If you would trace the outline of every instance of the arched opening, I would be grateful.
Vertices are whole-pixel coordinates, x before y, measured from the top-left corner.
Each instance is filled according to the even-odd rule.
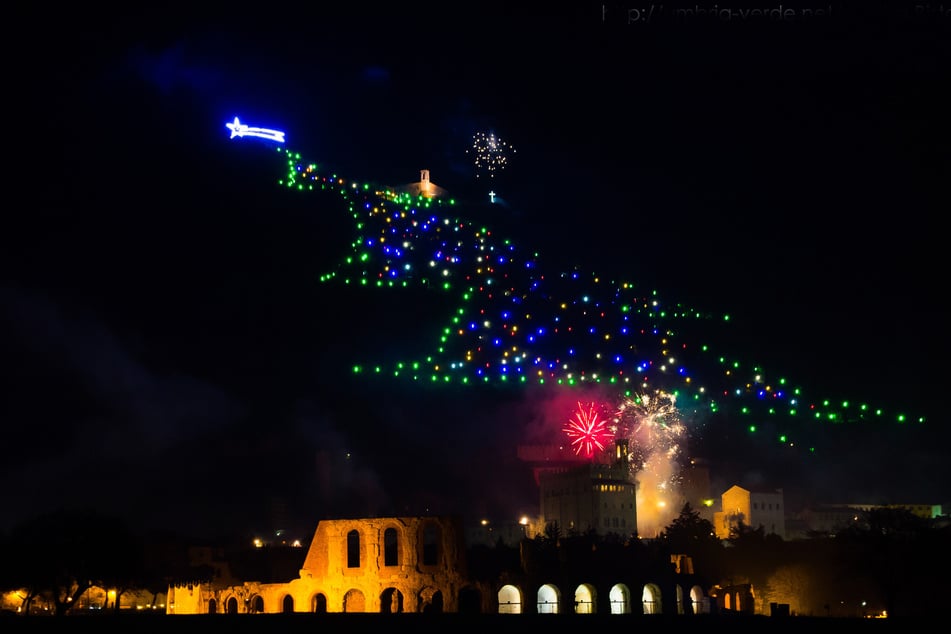
[[[327,598],[323,593],[319,593],[313,596],[312,603],[312,612],[317,613],[327,613]]]
[[[705,597],[702,588],[696,585],[691,588],[689,595],[690,597],[690,606],[693,614],[701,614],[707,612],[708,609],[705,605]]]
[[[395,566],[399,565],[398,534],[396,529],[391,527],[384,530],[384,566]]]
[[[355,529],[348,532],[347,537],[347,568],[360,568],[360,539],[359,532]]]
[[[343,611],[347,613],[361,613],[366,611],[366,601],[362,592],[353,588],[345,594],[343,601]]]
[[[264,613],[264,603],[263,598],[259,595],[255,595],[252,599],[250,605],[250,613]]]
[[[611,589],[609,594],[610,610],[610,614],[628,614],[631,612],[630,599],[630,592],[628,588],[625,584],[615,584]]]
[[[545,584],[538,589],[537,596],[537,614],[559,614],[559,609],[560,592],[557,587],[551,584]]]
[[[236,597],[230,597],[227,602],[227,614],[238,614],[238,603]]]
[[[423,613],[443,613],[443,596],[441,591],[430,588],[427,588],[425,592],[421,594],[420,608]]]
[[[403,595],[397,588],[387,588],[382,593],[380,599],[380,613],[392,613],[394,614],[403,612]]]
[[[520,614],[522,611],[522,597],[521,592],[516,586],[508,584],[503,586],[498,592],[499,614]]]
[[[643,614],[662,614],[661,597],[659,586],[649,583],[644,586],[642,594],[642,598]]]
[[[576,614],[592,614],[596,612],[596,591],[594,587],[589,584],[581,584],[576,588],[574,596],[574,610]]]
[[[286,595],[283,600],[282,605],[282,611],[285,613],[289,613],[294,612],[294,601],[292,595]]]
[[[217,601],[213,598],[209,600],[208,607],[208,613],[211,614],[216,614],[217,612]]]

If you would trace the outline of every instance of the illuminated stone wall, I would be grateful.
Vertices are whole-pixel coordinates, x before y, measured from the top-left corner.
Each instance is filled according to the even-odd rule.
[[[335,612],[391,612],[458,611],[460,591],[471,584],[467,577],[465,543],[461,522],[455,517],[394,517],[367,519],[325,520],[319,523],[297,579],[284,583],[243,582],[239,585],[209,584],[174,586],[169,588],[167,613],[172,614],[224,613]]]

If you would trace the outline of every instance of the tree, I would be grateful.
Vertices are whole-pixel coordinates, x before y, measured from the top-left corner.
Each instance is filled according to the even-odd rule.
[[[54,606],[55,614],[59,616],[65,615],[78,603],[78,599],[92,586],[113,587],[121,580],[133,578],[131,567],[138,557],[126,527],[116,519],[87,510],[59,510],[29,519],[14,528],[9,536],[6,580],[27,591],[26,609],[29,614],[29,604],[38,596],[47,596]]]
[[[671,552],[680,552],[693,555],[699,550],[711,548],[720,548],[722,544],[716,534],[713,524],[700,516],[699,512],[694,510],[688,502],[684,504],[679,515],[658,535],[658,539],[667,545]]]
[[[684,504],[679,515],[659,534],[656,541],[660,543],[668,555],[688,555],[693,559],[695,569],[704,571],[705,575],[711,579],[720,579],[723,563],[723,544],[717,536],[712,522],[701,517],[698,511],[694,510],[688,502]]]

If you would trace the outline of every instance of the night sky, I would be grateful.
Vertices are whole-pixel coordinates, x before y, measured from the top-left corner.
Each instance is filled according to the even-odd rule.
[[[351,365],[425,357],[455,305],[442,291],[358,288],[319,279],[340,264],[356,234],[340,197],[281,188],[288,164],[268,142],[229,138],[226,121],[284,129],[288,148],[329,175],[394,187],[417,181],[422,168],[457,201],[453,212],[534,255],[550,274],[573,270],[636,283],[639,290],[720,318],[683,327],[685,340],[704,342],[808,386],[812,394],[879,405],[889,416],[832,424],[801,417],[751,435],[739,417],[693,418],[688,454],[709,461],[716,495],[732,485],[784,487],[795,502],[951,502],[944,362],[948,352],[945,249],[951,161],[951,12],[946,4],[832,3],[794,8],[781,19],[719,2],[716,16],[696,14],[702,3],[647,5],[584,3],[516,8],[353,4],[349,8],[204,11],[19,13],[11,23],[20,36],[7,42],[7,195],[0,234],[0,371],[2,375],[0,473],[4,481],[3,530],[37,513],[63,506],[91,506],[140,524],[200,533],[263,531],[282,523],[307,533],[324,517],[454,512],[507,519],[538,508],[530,470],[515,457],[517,445],[551,440],[586,393],[581,388],[439,385],[351,373]],[[506,167],[491,178],[472,164],[472,135],[492,131],[512,146]],[[780,427],[802,441],[793,448],[775,438]]]

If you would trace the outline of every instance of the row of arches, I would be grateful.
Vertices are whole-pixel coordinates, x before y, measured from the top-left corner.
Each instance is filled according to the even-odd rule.
[[[641,588],[639,598],[625,583],[616,583],[609,588],[604,602],[593,584],[581,583],[572,591],[565,593],[555,584],[547,583],[540,586],[532,597],[516,584],[505,584],[497,591],[497,614],[519,614],[526,613],[549,614],[571,613],[576,614],[661,614],[670,612],[678,614],[698,614],[710,612],[709,600],[699,586],[694,586],[685,591],[682,586],[675,586],[671,606],[666,606],[661,588],[656,583],[647,583]],[[370,606],[364,593],[356,588],[344,593],[340,606],[330,606],[326,593],[318,592],[313,594],[306,609],[298,609],[293,596],[284,593],[277,605],[266,606],[262,594],[254,594],[242,604],[235,595],[225,599],[224,612],[230,614],[308,611],[317,613],[336,612],[364,613],[368,611],[384,613],[401,613],[405,611],[407,603],[404,593],[396,587],[388,587],[380,594],[378,606]],[[444,601],[442,592],[433,588],[425,588],[415,599],[416,611],[440,613],[444,611]],[[482,613],[484,604],[481,590],[471,586],[460,589],[458,606],[459,612]],[[217,599],[211,598],[207,604],[209,614],[216,614],[219,609]]]
[[[666,612],[661,589],[657,584],[647,583],[642,588],[638,603],[632,600],[634,595],[625,583],[616,583],[608,589],[606,605],[602,605],[596,588],[592,584],[584,583],[578,585],[573,592],[564,595],[559,587],[549,583],[539,587],[535,594],[534,605],[530,604],[520,587],[508,583],[498,591],[499,614],[519,614],[527,611],[542,614],[556,614],[565,612],[577,614],[594,614],[598,613],[625,614],[639,613],[648,614],[661,614]],[[672,610],[678,614],[697,614],[709,612],[709,601],[700,586],[694,586],[685,593],[682,586],[677,585],[674,590],[675,594]]]

